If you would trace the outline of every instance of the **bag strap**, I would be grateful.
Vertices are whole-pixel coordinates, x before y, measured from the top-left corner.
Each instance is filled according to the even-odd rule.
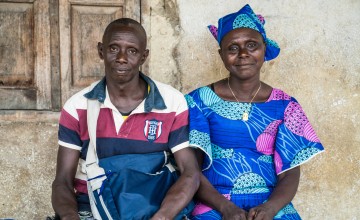
[[[99,100],[94,100],[88,99],[87,102],[87,122],[89,137],[90,138],[86,159],[86,166],[87,166],[94,163],[98,163],[98,160],[96,150],[96,130],[98,117],[100,110],[100,105],[98,101]]]
[[[91,187],[91,190],[94,191],[101,188],[103,182],[106,178],[105,172],[103,168],[99,167],[98,163],[98,159],[96,151],[96,134],[97,122],[100,110],[100,102],[96,99],[87,99],[87,122],[89,137],[89,144],[85,164],[85,170],[87,175],[88,183]],[[96,81],[90,88],[90,91],[97,83]]]

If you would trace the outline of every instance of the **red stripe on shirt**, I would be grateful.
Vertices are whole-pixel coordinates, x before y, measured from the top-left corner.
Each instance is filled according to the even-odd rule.
[[[78,132],[79,130],[79,125],[78,120],[71,115],[65,110],[63,109],[61,113],[60,120],[59,118],[59,123],[63,126],[71,130]]]

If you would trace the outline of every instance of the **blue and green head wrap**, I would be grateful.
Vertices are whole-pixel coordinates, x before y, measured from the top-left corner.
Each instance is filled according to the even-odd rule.
[[[226,34],[235,29],[240,28],[249,28],[258,31],[263,37],[265,44],[266,44],[265,61],[271,60],[277,57],[280,53],[280,49],[277,43],[271,39],[267,38],[266,33],[264,28],[265,20],[261,15],[256,15],[248,4],[247,4],[237,12],[229,14],[223,17],[218,20],[218,29],[213,25],[209,25],[208,27],[210,31],[220,45],[223,38]]]

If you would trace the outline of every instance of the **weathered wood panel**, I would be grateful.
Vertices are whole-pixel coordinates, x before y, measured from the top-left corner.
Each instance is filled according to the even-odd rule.
[[[102,35],[105,28],[109,22],[115,19],[123,17],[131,17],[137,20],[140,18],[140,1],[90,1],[86,0],[82,1],[76,1],[66,0],[60,2],[60,7],[59,11],[60,17],[60,39],[61,81],[62,105],[71,95],[104,76],[104,70],[102,62],[98,57],[97,48],[97,43],[102,40]]]
[[[49,0],[35,0],[34,3],[34,26],[35,60],[35,65],[34,67],[37,92],[37,109],[51,109],[51,72],[50,39],[50,27],[49,4]]]
[[[0,85],[3,87],[10,87],[14,86],[19,87],[28,87],[34,85],[34,57],[33,28],[34,24],[33,17],[34,14],[33,9],[33,4],[27,3],[0,3],[0,78]]]
[[[73,54],[72,87],[83,87],[88,85],[103,76],[104,72],[97,51],[97,42],[101,41],[104,28],[110,21],[116,18],[122,17],[123,7],[118,7],[86,6],[74,5],[71,9],[72,24],[71,28],[72,38],[72,44],[71,53]]]
[[[73,94],[104,75],[102,61],[98,58],[96,46],[97,42],[101,40],[104,29],[111,20],[122,17],[130,17],[140,21],[140,0],[127,1],[123,0],[105,0],[101,1],[89,0],[1,0],[0,5],[0,109],[49,110],[59,110],[66,100]]]
[[[1,2],[0,5],[0,109],[51,109],[50,51],[49,42],[50,37],[49,12],[49,2],[46,0],[38,0],[36,1],[26,1],[26,3],[16,1],[10,2]]]
[[[49,0],[50,8],[49,7],[50,25],[51,30],[50,33],[50,38],[51,60],[51,102],[53,111],[57,111],[61,110],[61,92],[60,67],[59,46],[60,48],[59,35],[60,32],[59,27],[59,0]]]

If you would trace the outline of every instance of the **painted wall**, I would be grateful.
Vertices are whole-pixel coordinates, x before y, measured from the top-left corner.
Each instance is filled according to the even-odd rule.
[[[358,204],[358,197],[360,189],[360,119],[359,115],[360,103],[360,37],[360,0],[344,0],[292,1],[278,0],[276,1],[251,1],[251,5],[255,12],[263,15],[267,21],[265,25],[269,37],[277,41],[282,50],[278,58],[264,65],[262,72],[262,80],[274,87],[280,88],[298,99],[327,151],[302,166],[301,182],[293,203],[304,219],[360,219],[360,208]],[[144,71],[153,78],[170,84],[186,93],[195,88],[228,76],[217,54],[218,45],[206,28],[208,24],[217,24],[217,19],[225,14],[236,11],[246,3],[245,1],[225,0],[212,1],[206,0],[169,0],[165,1],[155,0],[144,0],[142,4],[143,23],[149,35],[150,58],[144,67]],[[37,113],[17,112],[11,116],[1,115],[0,123],[0,217],[13,217],[17,219],[44,219],[47,214],[52,213],[50,201],[51,185],[55,170],[57,146],[57,121],[58,113]]]

